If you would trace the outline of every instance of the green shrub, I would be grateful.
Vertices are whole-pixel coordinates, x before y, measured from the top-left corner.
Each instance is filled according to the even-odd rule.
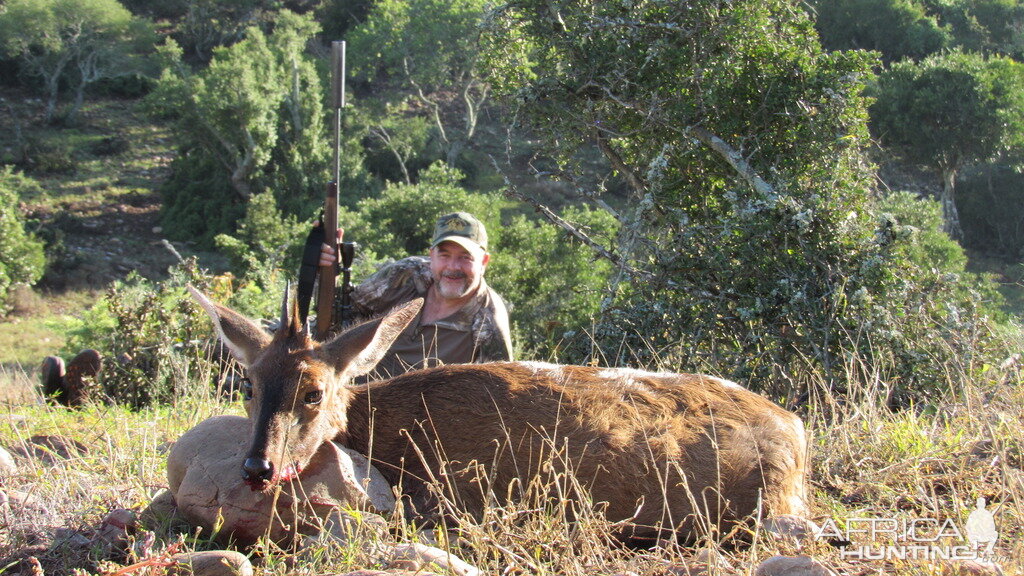
[[[211,278],[199,270],[193,258],[171,269],[169,279],[153,282],[132,273],[124,280],[111,285],[104,296],[78,320],[71,321],[62,355],[68,358],[86,347],[98,350],[105,359],[101,382],[105,401],[136,408],[170,402],[184,396],[212,390],[209,376],[215,374],[213,332],[206,315],[187,293],[185,286],[190,283],[219,301],[226,302],[249,314],[255,311],[247,304],[251,296],[247,289],[237,291],[228,277]]]
[[[294,278],[299,267],[305,238],[309,231],[309,223],[299,222],[296,218],[283,216],[277,208],[274,196],[270,191],[255,196],[248,204],[245,217],[240,221],[236,235],[221,234],[215,237],[216,246],[230,257],[234,271],[262,291],[272,287],[271,283],[284,282],[283,278]]]
[[[14,172],[10,167],[5,167],[0,170],[0,315],[5,314],[10,310],[9,295],[12,286],[19,283],[31,284],[37,281],[43,274],[46,262],[43,243],[37,240],[34,235],[26,231],[24,218],[19,209],[19,194],[24,190],[39,187],[32,180]]]
[[[986,163],[964,170],[957,182],[958,194],[957,205],[960,212],[966,245],[988,253],[995,253],[1010,259],[1024,259],[1024,227],[1020,226],[1024,219],[1024,174],[1010,166],[991,163]]]

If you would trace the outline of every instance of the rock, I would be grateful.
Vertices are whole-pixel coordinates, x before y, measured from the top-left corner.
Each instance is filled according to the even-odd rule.
[[[65,364],[62,358],[55,356],[47,356],[42,361],[40,367],[40,377],[43,393],[46,398],[55,400],[61,404],[66,404],[66,393],[63,387],[63,380],[65,373]]]
[[[22,446],[13,448],[13,452],[25,458],[34,458],[46,464],[54,464],[60,461],[78,457],[88,453],[88,448],[76,440],[61,435],[34,435],[24,442]]]
[[[257,491],[244,482],[240,469],[249,445],[251,423],[246,417],[218,416],[202,422],[179,439],[170,450],[167,470],[169,486],[180,514],[187,520],[222,542],[233,541],[246,546],[265,535],[280,546],[296,546],[303,535],[315,534],[323,530],[332,512],[346,508],[391,510],[394,506],[394,498],[383,499],[384,485],[390,497],[390,487],[364,457],[332,443],[324,444],[295,482],[285,483],[266,491]],[[213,526],[219,526],[219,533],[213,534]],[[368,482],[368,489],[363,488],[363,481]]]
[[[455,556],[441,549],[417,543],[407,543],[391,547],[388,567],[421,573],[428,565],[434,565],[445,570],[457,576],[481,576],[480,570]]]
[[[253,565],[246,556],[238,552],[232,551],[219,550],[176,554],[169,558],[176,563],[166,571],[166,576],[253,576]]]
[[[0,447],[0,477],[14,475],[17,471],[17,467],[12,454],[2,447]]]
[[[89,537],[76,530],[65,528],[59,528],[55,531],[50,548],[51,551],[58,550],[67,550],[72,549],[85,550],[90,548],[92,541]]]
[[[820,528],[811,520],[795,515],[778,515],[766,519],[762,525],[768,533],[777,539],[800,546],[809,540],[814,538],[820,532]]]
[[[104,548],[110,551],[116,550],[125,552],[128,542],[128,533],[136,525],[136,517],[133,511],[125,509],[115,509],[108,513],[101,522],[93,537],[93,544]]]
[[[38,513],[45,512],[47,507],[47,503],[34,493],[29,493],[16,490],[7,490],[5,495],[9,509],[19,515],[26,513]]]
[[[774,556],[762,562],[755,571],[755,576],[836,576],[836,573],[814,559],[807,556]]]
[[[98,351],[91,349],[85,349],[68,362],[64,382],[64,388],[67,392],[67,405],[74,407],[82,406],[87,402],[96,386],[98,376],[102,368],[102,357]]]

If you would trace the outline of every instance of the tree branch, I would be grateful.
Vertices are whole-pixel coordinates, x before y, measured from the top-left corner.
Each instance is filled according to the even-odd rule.
[[[510,198],[518,200],[530,205],[546,219],[553,224],[561,228],[592,250],[599,256],[608,260],[621,270],[636,278],[648,280],[653,279],[654,275],[648,272],[636,269],[628,264],[619,256],[613,253],[581,230],[554,213],[551,209],[534,199],[522,194],[500,169],[493,156],[489,158],[496,171],[501,174],[506,186],[505,195]]]
[[[683,133],[698,140],[718,154],[756,191],[764,196],[777,196],[775,189],[767,182],[760,177],[738,151],[723,140],[706,129],[696,126],[684,128]]]

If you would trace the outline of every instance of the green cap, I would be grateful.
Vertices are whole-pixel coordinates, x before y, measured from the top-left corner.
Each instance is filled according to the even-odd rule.
[[[487,252],[487,234],[483,224],[473,216],[465,212],[457,212],[441,216],[437,221],[431,246],[433,248],[446,241],[456,242],[468,250],[479,249]]]

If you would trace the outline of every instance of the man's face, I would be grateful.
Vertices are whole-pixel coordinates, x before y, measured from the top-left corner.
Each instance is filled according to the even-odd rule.
[[[490,255],[481,250],[468,250],[459,244],[449,241],[445,241],[430,250],[430,264],[432,276],[439,293],[444,299],[458,299],[474,294],[479,287]]]

